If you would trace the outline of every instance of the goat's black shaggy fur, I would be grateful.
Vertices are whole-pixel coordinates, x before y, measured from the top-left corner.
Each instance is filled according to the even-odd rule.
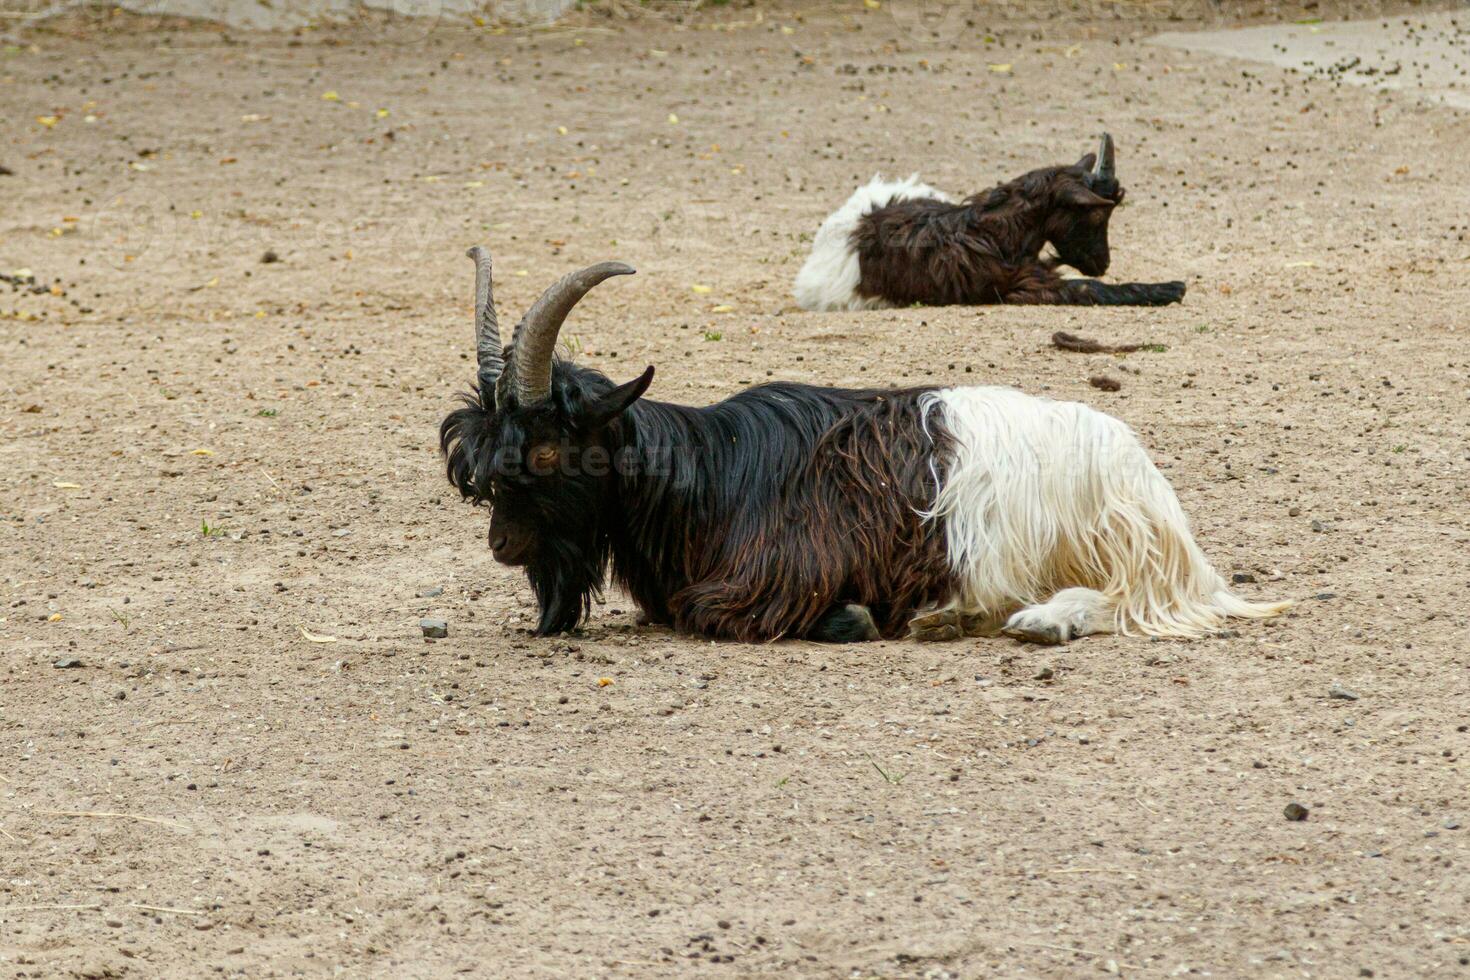
[[[1093,279],[1065,279],[1055,270],[1058,264],[1068,265],[1089,276],[1101,276],[1109,267],[1108,223],[1126,192],[1112,179],[1099,181],[1090,173],[1096,158],[1091,153],[1073,166],[1041,168],[955,205],[930,198],[897,200],[862,216],[852,234],[852,245],[859,259],[858,295],[898,305],[996,304],[1161,305],[1180,301],[1186,291],[1184,282],[1112,285]],[[1057,250],[1057,260],[1041,259],[1040,253],[1048,242]]]
[[[934,502],[948,438],[937,413],[921,417],[921,389],[878,392],[775,383],[748,390],[714,406],[696,408],[637,399],[652,373],[619,388],[596,370],[556,362],[549,401],[532,407],[501,406],[477,394],[445,419],[440,432],[450,481],[470,500],[492,504],[491,544],[500,560],[525,566],[541,610],[538,634],[567,631],[583,619],[609,568],[650,620],[690,632],[749,640],[791,636],[846,640],[863,631],[842,608],[848,602],[870,608],[882,634],[898,636],[914,611],[946,595],[953,587],[938,527],[917,514]]]

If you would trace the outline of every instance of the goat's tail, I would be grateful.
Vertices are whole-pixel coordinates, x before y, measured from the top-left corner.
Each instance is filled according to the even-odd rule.
[[[1197,636],[1220,629],[1226,617],[1264,619],[1279,615],[1292,606],[1290,601],[1250,602],[1234,594],[1197,545],[1174,490],[1139,446],[1129,466],[1105,467],[1101,473],[1102,499],[1095,541],[1078,557],[1102,575],[1101,592],[1114,602],[1118,632],[1168,636]]]

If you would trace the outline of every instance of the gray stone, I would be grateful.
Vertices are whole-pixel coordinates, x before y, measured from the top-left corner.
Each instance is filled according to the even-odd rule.
[[[1307,820],[1310,812],[1307,807],[1295,802],[1286,805],[1283,812],[1286,819],[1294,822],[1298,822]]]
[[[1330,688],[1328,694],[1330,698],[1351,701],[1355,701],[1359,699],[1359,694],[1338,683],[1334,683]]]
[[[436,586],[421,589],[417,594],[419,598],[434,598],[442,595],[444,591],[443,587]]]
[[[448,634],[448,629],[447,624],[444,620],[430,619],[425,618],[420,620],[420,627],[424,637],[429,638],[445,638]]]
[[[80,668],[83,662],[78,658],[74,657],[65,657],[55,661],[53,667],[60,669],[67,669]]]

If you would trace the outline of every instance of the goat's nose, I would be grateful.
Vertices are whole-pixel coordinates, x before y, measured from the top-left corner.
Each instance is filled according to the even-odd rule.
[[[504,534],[499,534],[492,538],[491,543],[492,550],[499,552],[504,549],[507,543],[507,536]]]

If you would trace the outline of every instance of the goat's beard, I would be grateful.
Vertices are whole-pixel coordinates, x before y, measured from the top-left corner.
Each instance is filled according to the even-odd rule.
[[[604,536],[594,533],[589,541],[581,542],[563,538],[546,538],[526,568],[529,583],[538,601],[541,616],[535,634],[545,636],[571,631],[589,614],[593,599],[600,597],[608,560],[608,546]]]

